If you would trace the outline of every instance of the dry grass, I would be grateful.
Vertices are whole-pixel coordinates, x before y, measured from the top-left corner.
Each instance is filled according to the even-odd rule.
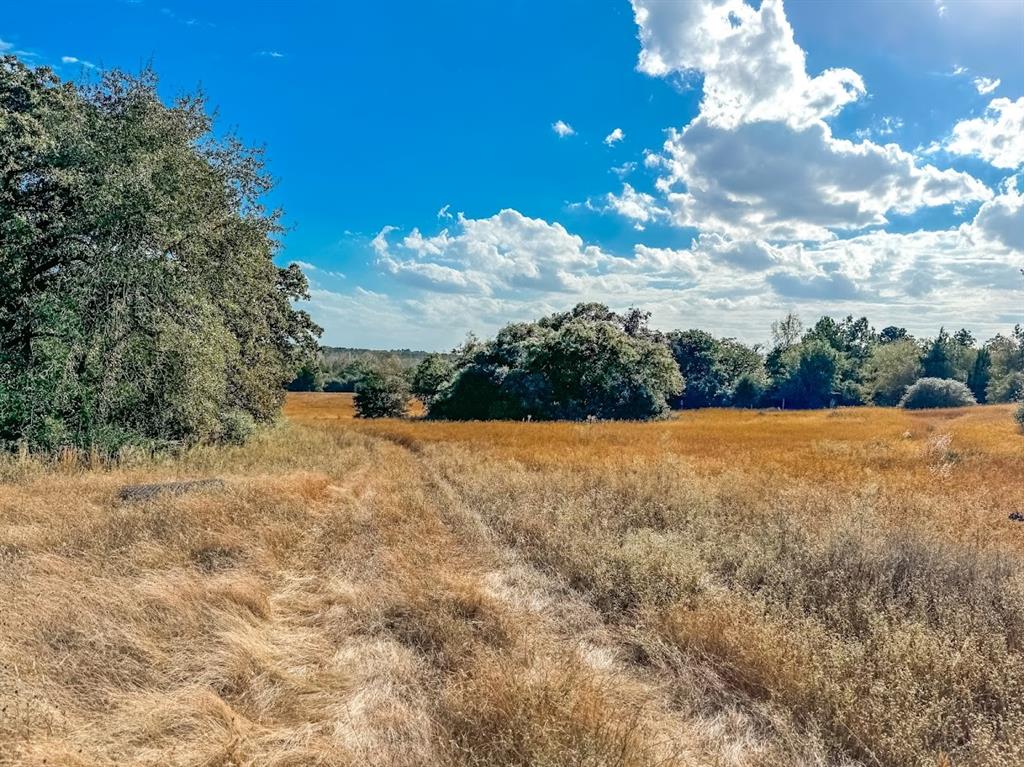
[[[1006,407],[923,413],[870,409],[808,413],[701,412],[654,424],[459,424],[353,420],[346,395],[291,395],[284,424],[245,448],[195,451],[177,459],[138,458],[114,467],[85,468],[73,455],[54,465],[12,458],[0,472],[0,764],[293,765],[1014,765],[1024,763],[1024,583],[1020,574],[1024,528],[1006,517],[1024,509],[1024,444]],[[209,476],[224,477],[226,489],[125,506],[115,497],[122,484]]]

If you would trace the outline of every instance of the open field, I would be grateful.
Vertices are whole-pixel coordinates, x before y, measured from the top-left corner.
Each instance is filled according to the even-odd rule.
[[[52,466],[13,458],[0,471],[0,764],[125,765],[1015,765],[1024,763],[1024,527],[1007,516],[1024,510],[1024,441],[1005,406],[918,413],[867,408],[799,413],[700,410],[657,423],[443,423],[353,420],[349,396],[290,395],[284,423],[243,448],[195,450],[180,458],[139,458],[115,467],[88,468],[72,456]],[[225,488],[131,504],[116,499],[122,484],[221,476]]]

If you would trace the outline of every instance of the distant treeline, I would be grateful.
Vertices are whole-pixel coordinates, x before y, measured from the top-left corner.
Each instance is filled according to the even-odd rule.
[[[930,379],[915,390],[907,406],[943,405],[1020,401],[1024,395],[1024,329],[1019,325],[1008,335],[999,335],[981,342],[968,331],[940,328],[934,336],[920,339],[897,325],[876,330],[866,318],[824,316],[808,327],[793,313],[772,324],[770,346],[747,345],[732,338],[720,338],[702,330],[659,331],[648,327],[649,314],[634,308],[621,315],[593,302],[529,323],[511,323],[486,342],[472,338],[447,355],[427,355],[410,372],[411,354],[403,364],[374,368],[369,357],[363,357],[362,380],[355,385],[375,415],[397,415],[404,411],[403,390],[423,400],[429,417],[449,419],[516,419],[651,418],[671,408],[730,407],[770,407],[802,409],[871,404],[887,406],[899,405],[911,387],[921,379]],[[374,404],[378,400],[399,404],[396,413]]]
[[[291,391],[355,392],[357,386],[370,371],[392,371],[398,373],[412,370],[428,356],[430,352],[405,349],[393,350],[377,350],[358,348],[322,346],[317,359],[302,366],[297,375],[286,387]]]

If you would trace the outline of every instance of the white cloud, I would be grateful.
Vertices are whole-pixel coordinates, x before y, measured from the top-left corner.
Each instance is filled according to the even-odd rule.
[[[77,64],[90,69],[96,68],[96,65],[88,61],[77,58],[77,57],[65,55],[61,57],[61,62],[65,64]]]
[[[983,206],[974,221],[957,229],[903,234],[877,232],[811,246],[798,243],[779,246],[757,239],[734,238],[716,233],[701,233],[687,249],[655,248],[638,243],[627,256],[613,254],[567,231],[561,224],[528,217],[510,208],[484,219],[459,218],[456,227],[428,236],[415,229],[403,237],[395,237],[396,228],[387,226],[374,241],[379,269],[399,282],[427,292],[483,296],[511,300],[519,297],[559,302],[558,295],[607,296],[620,289],[633,296],[655,299],[668,287],[713,291],[735,283],[772,288],[782,296],[805,297],[827,293],[834,296],[896,300],[922,294],[919,280],[911,280],[908,275],[930,271],[933,284],[952,287],[978,283],[978,274],[1012,274],[1024,251],[1024,198],[1011,180],[1005,184],[1001,195]],[[638,193],[626,185],[623,197]],[[1017,288],[1010,280],[1005,287]]]
[[[386,227],[374,240],[378,265],[386,272],[403,282],[429,290],[490,295],[524,290],[545,291],[562,291],[567,289],[574,272],[586,272],[608,263],[609,256],[594,246],[586,246],[580,238],[567,232],[560,224],[529,218],[514,210],[506,209],[486,219],[468,219],[460,214],[455,232],[445,229],[435,236],[424,236],[417,228],[394,245],[388,237],[395,229]]]
[[[719,2],[659,2],[655,0],[632,0],[642,46],[638,69],[653,76],[700,71],[704,76],[704,94],[700,113],[710,123],[727,129],[752,120],[784,120],[797,127],[834,114],[866,92],[861,76],[849,69],[829,69],[814,77],[807,75],[804,51],[797,45],[780,0],[764,0],[758,10],[741,0],[723,0]]]
[[[998,168],[1014,169],[1024,163],[1024,96],[1015,101],[1005,98],[997,98],[991,101],[982,117],[963,120],[954,125],[951,136],[945,144],[947,150],[956,154],[978,156]]]
[[[552,129],[561,139],[575,134],[575,130],[567,123],[561,120],[558,120],[551,125]]]
[[[1020,313],[1019,267],[1024,256],[1024,197],[1015,177],[994,192],[970,175],[925,163],[897,144],[837,139],[826,120],[866,93],[860,76],[848,69],[831,69],[812,76],[778,0],[763,0],[758,8],[742,0],[667,2],[633,0],[642,46],[638,68],[651,75],[703,76],[704,92],[699,116],[688,125],[671,131],[659,152],[644,151],[644,165],[659,177],[653,194],[623,183],[621,191],[590,199],[584,206],[621,215],[639,228],[658,220],[700,231],[689,247],[665,248],[640,244],[618,255],[582,239],[560,225],[507,209],[482,219],[443,219],[436,234],[387,227],[371,240],[386,295],[363,290],[313,295],[326,314],[329,339],[334,316],[347,339],[386,335],[387,343],[437,348],[456,343],[468,329],[487,334],[508,322],[567,308],[579,300],[602,301],[619,310],[633,304],[651,310],[656,328],[696,327],[761,342],[771,321],[790,306],[807,316],[866,313],[876,324],[899,324],[916,333],[932,333],[951,317],[978,318],[970,328],[982,336],[1005,330]],[[980,128],[953,130],[961,153],[1006,159],[1014,153],[1014,137],[995,139],[1018,106],[1004,98],[992,102]],[[973,220],[944,230],[895,233],[861,230],[886,224],[889,216],[938,205],[961,205],[982,202]],[[903,125],[898,117],[883,117],[871,126],[871,136],[893,136]],[[551,127],[561,138],[576,133],[561,119]],[[623,178],[637,167],[628,163],[611,170]]]
[[[1004,181],[1001,193],[982,205],[971,224],[960,228],[973,239],[999,246],[1024,254],[1024,196],[1018,188],[1018,176],[1012,176]]]
[[[285,54],[275,50],[263,50],[258,53],[260,56],[269,58],[280,59],[285,57]]]
[[[898,117],[884,116],[877,131],[881,135],[890,135],[903,128],[904,124],[903,120]]]
[[[995,91],[1001,85],[1001,80],[997,78],[994,79],[985,77],[976,77],[972,81],[979,94],[986,95]]]
[[[13,44],[2,39],[0,39],[0,53],[5,52],[13,48]]]
[[[785,298],[790,299],[837,301],[864,299],[869,297],[858,284],[840,271],[837,264],[827,264],[820,274],[806,275],[799,275],[783,271],[774,273],[767,278],[768,283],[776,293]]]
[[[855,136],[862,141],[869,139],[874,135],[884,136],[888,136],[892,135],[904,127],[904,122],[900,117],[884,116],[869,127],[854,130]]]
[[[302,270],[307,271],[317,271],[317,267],[311,263],[299,260],[293,260],[289,263],[299,266]]]
[[[941,18],[945,16],[947,12],[947,7],[944,0],[934,0],[934,4],[938,15]]]
[[[726,264],[745,271],[763,271],[782,264],[790,260],[790,256],[782,250],[776,248],[761,240],[736,240],[714,233],[703,233],[694,240],[691,246],[692,250],[705,256],[713,263]]]
[[[780,0],[764,0],[757,10],[742,0],[708,0],[678,3],[632,0],[642,46],[638,68],[652,75],[697,71],[704,75],[704,93],[699,116],[681,130],[671,130],[660,155],[647,155],[646,165],[663,170],[657,184],[676,224],[746,238],[828,240],[837,231],[884,225],[889,213],[906,214],[923,207],[986,200],[992,195],[984,184],[965,173],[918,164],[915,157],[895,144],[857,143],[835,138],[825,119],[866,93],[860,75],[848,69],[829,69],[813,77],[806,72],[806,56],[795,40]],[[903,125],[899,118],[885,116],[874,131],[889,136]]]
[[[637,191],[628,183],[624,183],[622,193],[618,195],[611,193],[606,194],[599,204],[589,200],[586,207],[601,212],[613,212],[632,221],[638,230],[642,230],[647,223],[668,217],[669,212],[665,207],[660,207],[655,197],[649,194]]]
[[[623,140],[625,135],[621,128],[615,128],[612,132],[607,135],[603,141],[606,145],[611,146],[614,144]]]
[[[637,167],[637,162],[629,161],[618,166],[614,166],[609,170],[621,179],[622,179],[631,174]]]
[[[779,318],[780,307],[794,308],[808,317],[843,313],[865,314],[877,324],[900,324],[917,333],[932,333],[952,316],[979,319],[967,325],[981,336],[1005,330],[1020,313],[1019,266],[1024,253],[999,242],[999,238],[1021,238],[1021,193],[1009,183],[997,198],[983,206],[974,222],[955,229],[900,234],[877,232],[811,246],[797,243],[779,246],[763,241],[703,232],[688,248],[658,248],[638,244],[628,255],[616,255],[584,241],[561,226],[508,209],[486,219],[460,219],[455,226],[430,236],[414,230],[402,237],[391,227],[376,237],[379,269],[389,284],[374,292],[360,287],[337,293],[313,286],[311,303],[318,321],[328,328],[327,340],[344,337],[351,343],[444,348],[458,342],[468,330],[489,334],[508,321],[527,319],[570,307],[578,301],[600,300],[619,310],[636,304],[652,311],[656,328],[699,327],[761,343],[771,320]]]
[[[658,182],[677,225],[729,233],[735,236],[758,236],[774,239],[827,240],[833,236],[832,230],[849,230],[887,223],[886,213],[908,213],[925,206],[987,199],[992,194],[983,184],[965,173],[916,165],[915,158],[894,144],[857,143],[834,138],[828,125],[818,121],[799,130],[778,122],[749,123],[731,130],[716,127],[699,118],[681,131],[671,131],[662,156],[664,174]]]
[[[451,220],[455,217],[449,212],[450,204],[446,204],[438,210],[437,215],[438,220]]]

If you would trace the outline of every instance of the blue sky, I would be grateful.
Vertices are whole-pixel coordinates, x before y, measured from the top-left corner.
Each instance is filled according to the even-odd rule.
[[[201,86],[219,112],[221,125],[266,148],[277,185],[270,202],[285,208],[289,226],[280,260],[305,263],[314,289],[309,309],[326,330],[325,343],[354,346],[447,348],[466,335],[589,300],[649,308],[660,327],[700,327],[752,341],[765,341],[769,321],[792,308],[809,320],[820,314],[866,313],[877,325],[898,323],[925,334],[944,324],[965,325],[986,336],[1024,320],[1023,282],[1014,271],[1024,262],[1024,179],[1017,179],[1024,156],[1024,0],[842,2],[826,0],[683,2],[581,2],[209,3],[144,0],[137,2],[9,4],[0,18],[0,47],[73,78],[94,76],[99,68],[155,66],[167,97]]]

